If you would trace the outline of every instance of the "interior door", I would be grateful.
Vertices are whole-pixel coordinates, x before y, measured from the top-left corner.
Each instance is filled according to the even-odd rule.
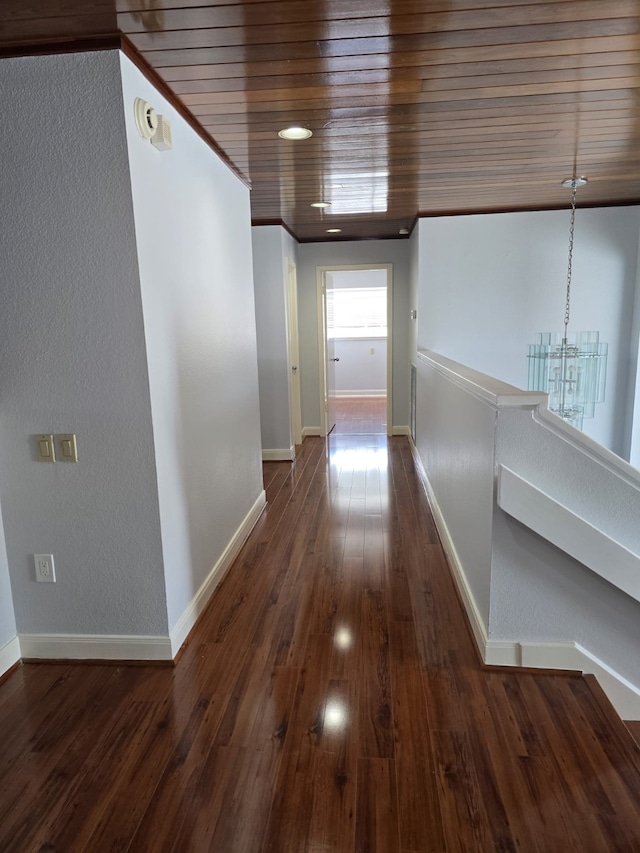
[[[331,275],[324,271],[321,292],[322,320],[322,332],[324,356],[324,434],[328,435],[334,428],[336,423],[336,365],[339,360],[335,354],[335,341],[332,334],[331,323],[331,312],[330,308],[332,297]]]
[[[292,441],[296,446],[302,443],[301,393],[300,382],[298,322],[296,266],[289,261],[288,270],[287,293],[287,315],[289,354],[290,419]]]
[[[316,267],[319,371],[320,434],[326,435],[336,426],[338,396],[336,388],[352,388],[356,396],[370,396],[369,388],[374,392],[373,396],[384,396],[379,392],[386,387],[386,427],[388,436],[393,434],[392,406],[393,347],[392,334],[393,325],[392,264],[352,265],[330,267]],[[357,285],[345,284],[344,273],[354,273],[373,275],[386,281],[386,368],[384,380],[380,381],[380,366],[372,376],[377,384],[366,386],[362,361],[357,364],[343,347],[343,341],[348,342],[366,336],[349,332],[349,328],[376,330],[371,340],[370,356],[376,353],[376,343],[373,338],[382,340],[379,319],[385,312],[380,310],[380,299],[373,299],[373,304],[362,303],[360,312],[336,306],[336,310],[340,317],[333,323],[333,295],[355,289]],[[353,381],[365,381],[365,385],[345,384]],[[378,280],[374,287],[382,289],[384,283]],[[347,361],[341,365],[339,357],[347,356]],[[360,388],[368,393],[361,395]]]
[[[326,420],[326,433],[329,434],[334,428],[336,424],[336,364],[340,361],[335,355],[335,342],[333,338],[327,338],[327,397]]]

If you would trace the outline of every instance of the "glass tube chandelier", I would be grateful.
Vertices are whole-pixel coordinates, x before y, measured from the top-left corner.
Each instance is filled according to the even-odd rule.
[[[599,332],[569,332],[572,268],[577,188],[587,184],[587,177],[575,177],[562,182],[563,187],[570,188],[572,192],[564,329],[562,333],[539,333],[537,342],[529,346],[528,389],[547,392],[549,396],[549,409],[580,430],[584,419],[594,417],[596,403],[604,402],[608,344],[599,342]]]

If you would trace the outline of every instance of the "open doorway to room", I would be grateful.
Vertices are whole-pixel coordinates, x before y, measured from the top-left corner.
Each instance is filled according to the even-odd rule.
[[[321,409],[324,422],[324,433],[345,434],[392,434],[391,406],[391,265],[373,266],[323,267],[318,269],[318,291],[320,323]]]

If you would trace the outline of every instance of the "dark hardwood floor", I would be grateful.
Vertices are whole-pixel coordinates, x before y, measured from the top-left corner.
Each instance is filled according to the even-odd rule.
[[[506,851],[603,853],[640,850],[640,751],[591,678],[481,669],[404,437],[339,436],[305,440],[295,463],[265,463],[268,508],[195,629],[175,667],[27,664],[0,685],[0,851],[116,852],[323,853],[330,851],[433,853]]]
[[[335,407],[336,423],[333,431],[335,435],[378,434],[386,434],[387,398],[371,397],[343,397],[336,399]]]

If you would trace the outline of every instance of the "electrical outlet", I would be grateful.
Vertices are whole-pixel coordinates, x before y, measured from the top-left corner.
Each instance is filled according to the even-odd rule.
[[[56,582],[53,554],[35,554],[34,558],[36,578],[37,582],[54,583]]]

